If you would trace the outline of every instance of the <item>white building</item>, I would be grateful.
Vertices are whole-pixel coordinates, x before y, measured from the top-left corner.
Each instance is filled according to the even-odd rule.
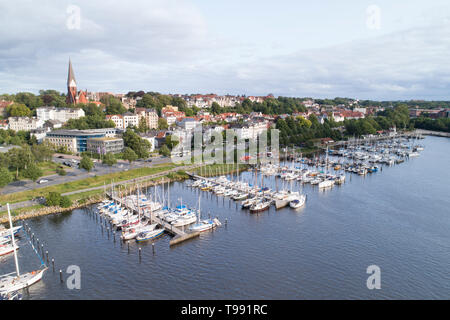
[[[128,112],[124,114],[123,113],[124,129],[125,129],[132,126],[138,127],[139,123],[139,119],[138,115]]]
[[[71,119],[77,119],[85,116],[85,112],[80,108],[67,108],[45,107],[41,107],[36,109],[37,119],[45,121],[50,120],[57,120],[64,123]]]
[[[27,131],[36,130],[34,129],[42,128],[44,124],[44,121],[36,118],[22,117],[9,117],[8,120],[9,125],[9,129],[16,131]]]

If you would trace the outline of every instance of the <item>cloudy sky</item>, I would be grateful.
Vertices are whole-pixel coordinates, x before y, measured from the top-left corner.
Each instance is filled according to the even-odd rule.
[[[277,96],[350,97],[365,99],[450,99],[450,3],[446,0],[419,1],[415,0],[378,1],[352,0],[291,1],[241,0],[131,0],[127,1],[67,0],[16,0],[0,2],[0,93],[12,93],[22,91],[36,92],[40,89],[54,89],[65,92],[68,59],[71,58],[79,88],[94,91],[128,92],[140,90],[167,93],[204,93],[262,95],[272,93]]]

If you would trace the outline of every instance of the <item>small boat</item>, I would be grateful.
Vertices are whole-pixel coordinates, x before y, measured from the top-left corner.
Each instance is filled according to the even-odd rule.
[[[0,245],[0,256],[7,255],[14,252],[15,251],[19,249],[19,247],[18,246],[14,246],[10,243],[6,243],[8,244],[4,244]]]
[[[239,193],[232,198],[235,200],[243,200],[247,198],[248,197],[248,193]]]
[[[156,230],[142,232],[140,233],[136,236],[136,240],[137,242],[141,242],[151,240],[156,238],[160,236],[164,233],[164,229],[154,229]]]
[[[11,291],[13,292],[5,293],[0,293],[0,301],[5,300],[22,300],[22,294],[17,291]]]
[[[321,182],[318,185],[319,189],[329,188],[333,186],[335,182],[334,180],[325,180]]]
[[[263,199],[253,204],[250,208],[250,212],[253,213],[257,213],[265,211],[269,209],[271,204],[271,201],[265,200]]]
[[[137,237],[140,233],[150,231],[154,231],[157,226],[157,224],[153,224],[149,225],[144,225],[126,229],[126,230],[122,232],[121,239],[124,241],[133,239]]]
[[[304,205],[306,201],[306,195],[303,194],[298,197],[298,198],[291,201],[290,202],[289,204],[291,208],[296,209],[300,208],[300,207],[304,206]]]
[[[44,264],[44,268],[23,274],[20,274],[17,254],[17,250],[13,250],[14,253],[16,272],[11,273],[1,276],[0,277],[0,295],[4,296],[28,287],[36,283],[41,280],[44,273],[47,269],[47,268]],[[14,229],[12,225],[12,221],[10,212],[9,203],[7,205],[10,228],[9,231],[11,236],[12,246],[15,247]]]
[[[0,238],[11,238],[11,231],[10,229],[0,230]],[[17,226],[12,228],[12,231],[14,235],[18,235],[17,234],[22,228],[22,226]]]

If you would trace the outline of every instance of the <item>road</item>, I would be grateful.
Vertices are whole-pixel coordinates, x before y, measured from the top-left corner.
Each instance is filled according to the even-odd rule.
[[[49,186],[83,179],[91,177],[104,175],[110,173],[119,172],[127,170],[145,167],[150,167],[157,164],[170,163],[172,159],[159,157],[152,159],[152,162],[138,161],[133,162],[131,165],[127,162],[123,161],[118,162],[115,166],[110,167],[99,162],[96,163],[94,168],[90,173],[83,169],[79,169],[76,164],[71,168],[66,168],[67,176],[54,175],[46,176],[41,178],[49,181],[45,183],[39,184],[30,180],[22,180],[13,182],[3,188],[0,194],[8,194],[41,188]],[[79,157],[65,156],[65,159],[58,158],[58,154],[53,157],[54,162],[62,164],[63,162],[72,161],[67,159],[75,159]]]

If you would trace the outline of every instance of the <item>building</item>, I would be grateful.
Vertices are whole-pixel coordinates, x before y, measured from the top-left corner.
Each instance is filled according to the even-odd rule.
[[[116,134],[116,128],[106,128],[104,129],[80,130],[59,130],[48,132],[46,138],[45,136],[44,141],[56,147],[67,147],[67,150],[74,153],[79,153],[87,151],[87,140],[95,138],[114,138]]]
[[[124,148],[124,141],[120,138],[116,138],[103,137],[99,138],[88,138],[86,147],[88,152],[102,154],[113,153],[113,154],[122,152]]]
[[[177,126],[181,127],[183,130],[190,131],[194,130],[196,127],[200,125],[200,123],[194,118],[193,118],[187,117],[189,118],[184,118],[180,121],[177,122]]]
[[[139,118],[137,114],[134,114],[130,112],[126,112],[128,113],[123,114],[124,128],[125,129],[132,126],[137,127],[138,127],[139,123]]]
[[[71,119],[77,119],[85,116],[85,112],[80,108],[57,108],[53,106],[48,106],[44,107],[36,108],[36,114],[38,119],[45,121],[52,120],[56,120],[64,123]]]
[[[136,108],[136,112],[140,122],[140,119],[145,118],[146,124],[149,129],[157,129],[158,127],[158,121],[159,117],[156,111],[157,110],[152,109],[140,108]]]
[[[67,87],[68,91],[67,96],[67,103],[70,104],[87,103],[89,102],[87,96],[87,91],[77,91],[77,85],[74,74],[70,58],[69,61],[69,67],[68,74]]]
[[[40,128],[42,128],[45,122],[36,118],[22,117],[9,117],[8,119],[9,129],[16,131],[29,131],[34,130]]]
[[[120,129],[124,129],[124,120],[122,115],[106,115],[106,119],[114,122],[116,128]]]

